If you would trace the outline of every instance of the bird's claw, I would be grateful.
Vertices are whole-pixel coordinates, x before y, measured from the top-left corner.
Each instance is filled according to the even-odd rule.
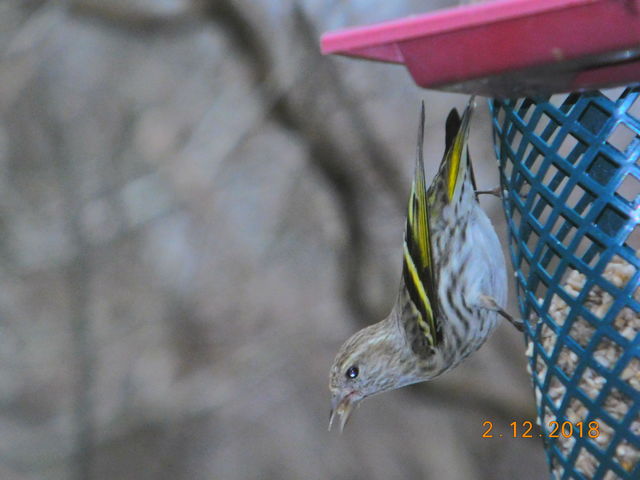
[[[488,194],[501,198],[502,194],[502,191],[500,186],[498,186],[494,188],[489,190],[477,190],[475,191],[476,199],[479,195]]]

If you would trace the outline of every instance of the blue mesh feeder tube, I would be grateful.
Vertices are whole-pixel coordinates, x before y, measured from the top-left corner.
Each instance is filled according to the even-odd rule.
[[[640,226],[640,88],[639,84],[622,90],[519,99],[491,101],[495,149],[497,154],[520,312],[526,322],[527,355],[537,404],[538,418],[551,470],[557,479],[640,479]]]

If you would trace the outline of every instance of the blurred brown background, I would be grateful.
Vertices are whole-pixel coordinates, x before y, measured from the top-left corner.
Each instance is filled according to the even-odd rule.
[[[0,480],[71,479],[478,479],[547,478],[547,468],[539,439],[481,438],[486,420],[494,423],[494,433],[509,434],[512,421],[536,420],[521,335],[508,325],[502,325],[482,350],[444,378],[365,401],[342,435],[326,432],[329,411],[328,370],[339,345],[358,327],[381,319],[391,307],[399,283],[404,211],[414,159],[419,101],[427,102],[429,176],[442,156],[445,117],[451,106],[464,107],[466,97],[419,90],[402,67],[318,56],[319,32],[433,10],[451,2],[304,0],[2,0],[0,14]],[[498,182],[486,103],[480,99],[471,141],[480,186],[491,189]],[[481,199],[505,241],[503,216],[498,198]]]

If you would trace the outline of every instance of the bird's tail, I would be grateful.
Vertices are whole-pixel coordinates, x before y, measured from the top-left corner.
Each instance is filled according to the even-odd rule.
[[[451,111],[447,119],[446,130],[446,152],[440,169],[440,173],[443,177],[447,203],[454,204],[460,203],[463,190],[463,186],[468,172],[475,191],[475,181],[469,155],[468,147],[468,143],[470,120],[475,107],[475,99],[472,95],[460,121],[456,109]]]

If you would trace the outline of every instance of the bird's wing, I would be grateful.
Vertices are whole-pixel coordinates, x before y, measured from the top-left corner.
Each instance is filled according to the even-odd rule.
[[[423,158],[424,128],[425,115],[423,102],[422,107],[419,131],[415,172],[409,202],[404,244],[403,267],[403,282],[411,301],[418,311],[417,322],[429,345],[433,347],[441,340],[441,332],[437,320],[437,305],[436,288],[430,231],[428,200]]]

